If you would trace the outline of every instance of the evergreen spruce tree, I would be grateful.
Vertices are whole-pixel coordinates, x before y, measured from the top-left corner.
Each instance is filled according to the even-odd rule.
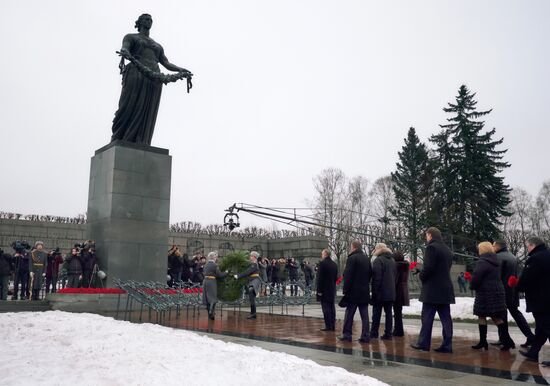
[[[438,168],[437,196],[444,212],[445,230],[454,233],[454,239],[460,248],[473,249],[477,241],[495,237],[498,233],[499,218],[511,215],[505,209],[510,201],[509,194],[511,190],[504,182],[504,177],[497,175],[511,165],[501,159],[506,151],[496,149],[503,143],[503,139],[493,140],[495,129],[484,132],[484,121],[479,120],[493,110],[476,111],[475,93],[471,93],[464,84],[460,89],[455,103],[450,103],[442,110],[453,115],[445,125],[440,125],[444,131],[431,139],[437,146]]]
[[[391,212],[402,224],[407,233],[406,238],[412,245],[410,250],[412,255],[413,260],[416,260],[417,250],[416,245],[420,244],[421,240],[421,236],[426,227],[426,217],[430,200],[429,194],[425,191],[432,185],[429,179],[429,161],[428,152],[425,144],[421,143],[415,130],[412,126],[409,130],[402,150],[398,153],[399,159],[396,165],[396,171],[391,176],[393,183],[393,189],[395,197],[395,204],[392,209]]]

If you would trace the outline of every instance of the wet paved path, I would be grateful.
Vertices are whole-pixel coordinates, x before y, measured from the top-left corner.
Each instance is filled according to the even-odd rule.
[[[368,374],[391,384],[439,384],[446,383],[476,385],[487,384],[528,383],[550,384],[550,368],[524,360],[517,349],[505,353],[492,346],[488,351],[473,351],[470,346],[478,341],[477,325],[468,323],[454,323],[453,354],[442,354],[434,352],[420,352],[410,348],[410,343],[416,342],[420,321],[412,319],[405,320],[406,336],[388,341],[373,339],[368,345],[355,341],[359,336],[360,322],[356,315],[353,342],[341,342],[337,338],[341,330],[341,319],[337,321],[337,332],[320,332],[324,322],[317,316],[318,306],[312,305],[306,311],[306,316],[301,316],[301,306],[290,310],[289,315],[269,314],[265,308],[255,321],[246,319],[248,313],[231,310],[218,311],[215,322],[208,320],[205,309],[198,313],[183,311],[178,319],[174,313],[163,324],[173,327],[213,334],[223,339],[290,353],[325,364],[343,367],[355,372]],[[435,321],[432,348],[438,347],[441,342],[440,323]],[[512,328],[511,333],[518,346],[525,340],[517,328]],[[496,341],[496,327],[490,325],[489,341]],[[550,360],[550,351],[548,345],[543,349],[541,359]],[[137,320],[137,314],[131,320]]]

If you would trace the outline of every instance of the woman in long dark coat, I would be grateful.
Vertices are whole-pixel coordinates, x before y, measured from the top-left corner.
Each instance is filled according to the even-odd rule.
[[[502,344],[501,350],[506,351],[516,346],[509,334],[507,323],[504,322],[503,317],[507,311],[505,300],[505,291],[500,276],[500,265],[491,243],[487,242],[482,242],[478,246],[479,259],[473,273],[470,288],[475,291],[475,297],[473,314],[478,316],[478,323],[480,338],[479,343],[471,347],[474,349],[488,349],[487,336],[487,317],[490,317],[498,328],[500,340]]]
[[[393,305],[394,317],[394,327],[393,336],[400,337],[404,336],[402,313],[403,306],[409,306],[410,304],[408,285],[409,269],[409,262],[405,260],[402,251],[394,251],[394,259],[396,263],[397,270],[396,283],[396,298]]]

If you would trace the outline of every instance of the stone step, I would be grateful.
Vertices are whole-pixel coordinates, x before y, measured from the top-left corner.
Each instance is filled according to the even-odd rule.
[[[52,309],[48,301],[43,300],[37,301],[19,300],[21,301],[11,301],[0,301],[0,313],[9,312],[37,312],[48,311]]]

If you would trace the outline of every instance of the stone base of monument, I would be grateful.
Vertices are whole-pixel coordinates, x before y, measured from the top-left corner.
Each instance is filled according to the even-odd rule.
[[[96,251],[100,267],[107,275],[105,287],[113,287],[113,279],[166,282],[171,179],[171,157],[166,149],[159,148],[120,141],[116,141],[96,151],[91,163],[87,222],[87,238],[96,241]]]

